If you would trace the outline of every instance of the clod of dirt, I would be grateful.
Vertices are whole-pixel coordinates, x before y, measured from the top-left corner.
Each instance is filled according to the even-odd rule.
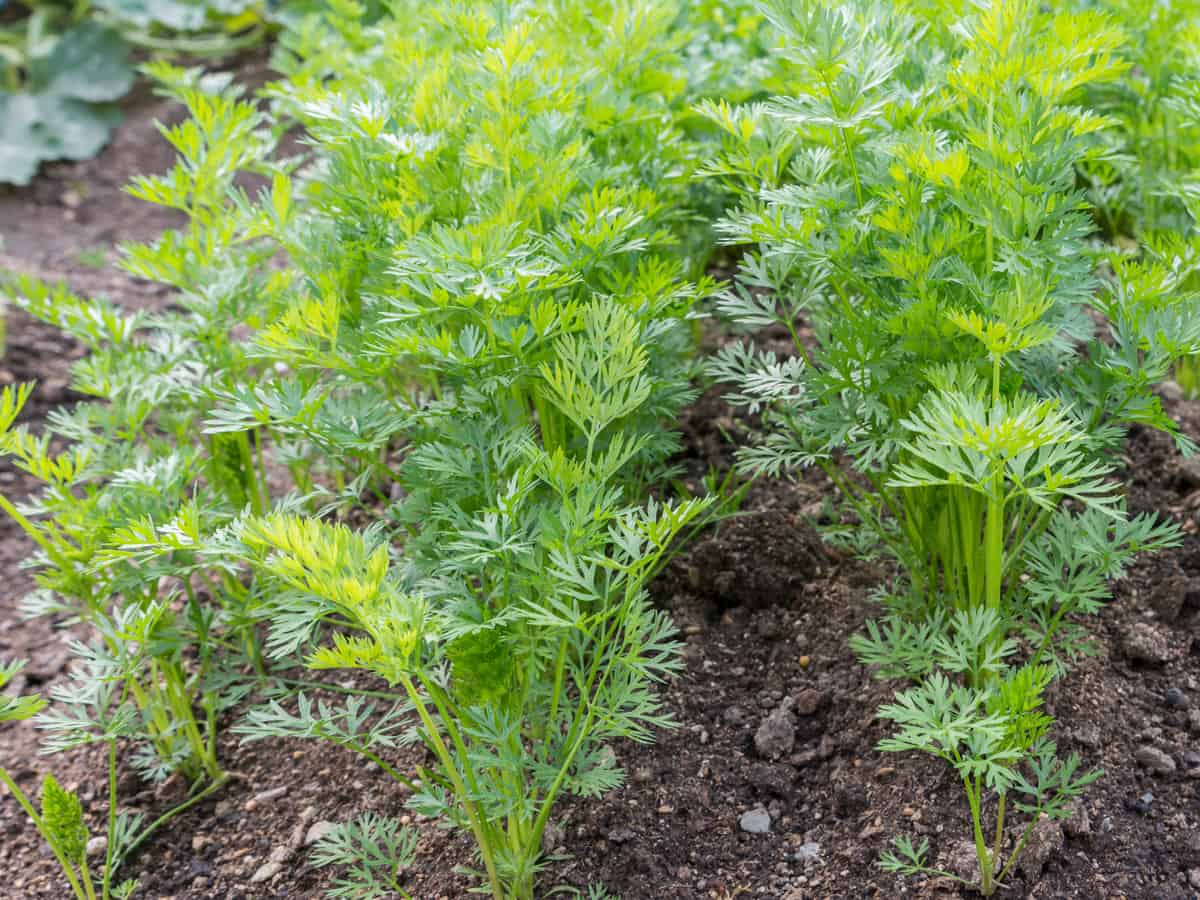
[[[1144,622],[1139,622],[1132,625],[1122,637],[1121,648],[1126,657],[1132,661],[1152,665],[1163,665],[1180,655],[1180,649],[1174,646],[1170,638],[1163,630]]]
[[[1145,745],[1137,749],[1134,754],[1135,760],[1142,766],[1157,774],[1170,774],[1176,771],[1176,763],[1167,753],[1153,746]]]
[[[788,696],[771,713],[764,718],[754,736],[754,746],[761,757],[774,760],[794,750],[796,725],[793,710],[795,702]]]
[[[1191,591],[1195,589],[1191,583],[1197,579],[1191,579],[1182,573],[1177,573],[1166,578],[1155,587],[1148,597],[1148,603],[1162,621],[1173,622],[1177,620],[1183,612],[1185,599]]]
[[[947,871],[969,882],[977,882],[980,878],[980,873],[976,848],[972,842],[964,840],[956,843],[948,850],[944,867]]]
[[[850,783],[841,785],[835,789],[833,811],[835,816],[840,819],[850,819],[857,816],[868,808],[869,800],[866,790],[861,784]]]
[[[1064,833],[1061,824],[1043,815],[1030,833],[1027,843],[1017,864],[1029,883],[1035,881],[1040,877],[1048,861],[1062,849],[1064,842]]]
[[[1063,830],[1066,835],[1075,839],[1091,837],[1092,833],[1091,817],[1085,805],[1077,799],[1072,805],[1070,814],[1062,823]]]
[[[787,764],[756,763],[747,772],[746,781],[760,792],[790,801],[795,799],[795,770]]]
[[[1177,458],[1172,479],[1177,486],[1184,490],[1200,487],[1200,456],[1194,456],[1183,458]]]
[[[1126,807],[1131,810],[1141,815],[1148,815],[1153,807],[1155,798],[1153,793],[1147,792],[1136,798],[1126,801]]]
[[[795,698],[795,708],[797,713],[804,716],[810,716],[815,714],[825,702],[825,696],[819,691],[812,689],[804,689],[797,694]]]
[[[1091,749],[1099,748],[1102,744],[1103,740],[1100,730],[1094,723],[1086,722],[1082,723],[1072,730],[1071,735],[1076,742],[1083,747]]]

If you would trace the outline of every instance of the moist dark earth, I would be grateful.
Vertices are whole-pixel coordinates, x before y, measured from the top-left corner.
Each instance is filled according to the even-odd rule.
[[[819,528],[834,488],[818,476],[795,481],[760,481],[750,490],[740,516],[699,537],[660,577],[653,592],[686,637],[686,670],[665,692],[678,727],[660,734],[655,745],[617,745],[629,782],[599,802],[564,802],[550,830],[548,846],[558,858],[544,876],[544,890],[602,884],[625,900],[973,897],[948,879],[902,878],[879,871],[875,861],[895,833],[928,838],[940,866],[956,868],[970,831],[965,798],[950,769],[924,758],[881,754],[873,748],[887,732],[873,712],[898,686],[877,681],[848,651],[847,640],[875,610],[871,596],[888,575],[885,567],[856,559],[821,540]],[[1185,525],[1183,547],[1137,565],[1093,624],[1098,652],[1056,685],[1049,702],[1060,747],[1105,772],[1068,822],[1038,828],[1036,846],[1000,895],[1009,897],[1174,900],[1200,897],[1200,528],[1200,464],[1179,462],[1167,439],[1148,432],[1132,434],[1123,468],[1131,508],[1171,516]],[[223,791],[184,814],[150,841],[121,875],[140,878],[143,898],[314,898],[323,896],[332,874],[308,865],[306,842],[323,827],[369,810],[405,817],[405,794],[374,765],[331,746],[285,741],[239,744],[226,729],[221,758],[235,778]],[[1,265],[69,283],[81,295],[104,295],[131,308],[164,302],[162,289],[130,279],[112,267],[119,241],[150,239],[177,218],[120,192],[131,175],[167,169],[173,157],[152,123],[177,120],[180,113],[142,88],[127,104],[126,122],[97,161],[51,167],[28,188],[0,190]],[[0,657],[31,660],[17,686],[46,691],[65,678],[67,629],[22,620],[17,605],[32,582],[21,566],[32,546],[7,519],[0,522]],[[36,422],[58,403],[69,402],[68,366],[82,352],[53,330],[9,310],[7,350],[0,362],[0,382],[39,380],[26,419]],[[105,816],[104,761],[88,751],[50,758],[38,754],[36,731],[23,723],[0,728],[0,759],[29,792],[51,767],[66,785],[79,790],[94,825]],[[57,900],[66,896],[52,857],[9,796],[0,793],[0,897]],[[416,816],[423,835],[416,865],[402,876],[407,890],[418,900],[467,897],[470,885],[454,868],[469,861],[470,845]],[[730,446],[747,428],[709,391],[684,418],[686,449],[679,463],[693,476],[729,463]],[[144,785],[131,774],[121,777],[121,807],[154,815],[181,798],[181,784]],[[1200,438],[1200,407],[1166,391],[1165,402],[1193,438]],[[756,749],[755,734],[771,714],[791,722],[769,756]],[[0,489],[16,500],[31,488],[19,472],[0,464]],[[410,774],[423,761],[420,750],[392,753],[387,760]],[[742,816],[760,809],[770,821],[768,833],[746,833]],[[262,77],[260,60],[241,64],[246,79]],[[1154,771],[1137,760],[1158,759]]]

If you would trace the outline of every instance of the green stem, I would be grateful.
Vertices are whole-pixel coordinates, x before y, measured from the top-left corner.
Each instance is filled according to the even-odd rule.
[[[257,476],[261,507],[264,511],[270,506],[270,494],[265,463],[261,428],[255,428],[254,433],[254,440],[255,460],[257,468]]]
[[[1002,883],[1019,857],[1040,817],[1040,814],[1029,822],[1024,830],[1020,839],[1008,861],[996,879],[997,883]]]
[[[460,772],[415,685],[409,676],[403,675],[400,679],[429,737],[429,742],[458,795],[468,819],[487,873],[488,883],[495,900],[504,900],[503,890],[496,870],[490,839]]]
[[[1006,813],[1006,794],[1001,794],[999,798],[994,844],[991,860],[993,865],[999,860],[1002,848],[1003,833]]]
[[[1004,574],[1009,576],[1012,567],[1018,563],[1025,546],[1031,541],[1040,536],[1047,528],[1056,510],[1052,509],[1041,510],[1032,523],[1020,529],[1016,542],[1009,552]]]
[[[1001,585],[1003,577],[1004,519],[1004,464],[1001,459],[993,463],[992,485],[988,496],[985,543],[986,553],[986,594],[988,607],[999,611],[1001,598]],[[1001,358],[999,354],[993,354],[992,398],[993,410],[999,405],[1001,399],[1000,388]]]
[[[982,829],[981,794],[981,786],[978,780],[973,781],[968,777],[964,777],[964,785],[967,791],[969,803],[972,815],[973,833],[981,875],[981,882],[980,889],[984,896],[991,896],[994,892],[994,887],[992,882],[993,864]]]
[[[990,96],[987,107],[987,119],[989,164],[988,181],[989,195],[995,196],[992,171],[994,166],[994,98]],[[994,267],[994,226],[992,218],[993,213],[989,209],[986,233],[986,263],[987,273],[990,277]]]
[[[1004,502],[1003,496],[996,497],[994,491],[988,499],[985,542],[986,554],[986,568],[985,575],[987,588],[986,595],[988,608],[999,610],[1001,603],[1001,588],[1003,577],[1003,554],[1004,532],[1003,528]],[[1000,472],[993,476],[995,480],[1002,479],[1004,473]]]
[[[806,366],[811,367],[812,365],[811,359],[807,349],[800,340],[796,329],[794,319],[790,316],[783,321],[792,339],[797,352],[801,355],[805,362]]]
[[[857,203],[860,210],[864,204],[861,182],[855,158],[849,140],[846,129],[840,125],[837,130],[842,142],[853,178]],[[831,108],[836,118],[840,118],[841,112],[831,83],[823,70],[820,74],[825,85]]]
[[[117,810],[117,769],[116,742],[113,738],[108,740],[109,798],[107,818],[107,843],[102,884],[103,900],[110,900],[111,882],[113,873],[114,843],[114,836],[116,832]]]
[[[83,858],[80,862],[80,880],[84,888],[87,900],[97,900],[95,889],[87,862],[85,853]]]

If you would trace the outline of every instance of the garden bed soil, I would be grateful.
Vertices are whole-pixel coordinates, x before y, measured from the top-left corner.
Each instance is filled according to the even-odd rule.
[[[616,748],[629,782],[602,800],[563,803],[548,836],[550,849],[561,852],[544,879],[547,886],[602,883],[625,900],[970,897],[948,879],[901,878],[881,872],[875,862],[894,833],[927,838],[941,864],[953,867],[969,834],[965,797],[949,769],[924,757],[881,754],[874,747],[889,731],[873,714],[897,687],[877,681],[849,652],[846,641],[876,609],[870,597],[888,573],[823,543],[813,525],[826,513],[831,487],[819,476],[797,481],[761,481],[750,490],[740,516],[703,535],[664,572],[654,587],[655,599],[673,615],[686,641],[684,673],[665,690],[677,726],[647,746],[623,744]],[[1131,507],[1176,517],[1189,532],[1182,548],[1138,564],[1094,623],[1098,652],[1054,687],[1049,703],[1060,748],[1105,771],[1069,822],[1039,828],[1040,849],[1001,894],[1008,897],[1176,900],[1200,897],[1200,542],[1200,466],[1180,464],[1165,437],[1138,431],[1129,442],[1126,472]],[[326,822],[340,822],[368,809],[403,817],[405,796],[376,766],[330,746],[283,740],[240,745],[226,729],[221,756],[235,778],[223,791],[180,817],[142,849],[123,875],[139,877],[144,898],[317,898],[332,876],[307,864],[304,843]],[[79,293],[103,293],[128,307],[161,303],[161,290],[96,266],[98,254],[111,264],[117,241],[148,238],[176,222],[173,215],[120,193],[130,175],[166,169],[172,157],[151,122],[179,114],[143,91],[130,102],[126,122],[98,161],[53,167],[29,188],[0,194],[3,264],[44,277],[64,277]],[[32,661],[17,685],[45,691],[64,679],[69,631],[20,620],[17,605],[32,583],[21,567],[32,546],[7,519],[0,523],[0,657],[28,657]],[[0,380],[41,382],[26,416],[34,422],[67,399],[67,366],[81,351],[52,330],[11,311]],[[52,758],[38,755],[36,730],[26,723],[0,727],[0,758],[29,792],[49,769],[81,795],[93,822],[104,815],[104,760],[89,750]],[[52,859],[12,800],[0,794],[0,895],[22,900],[60,900],[65,896]],[[416,864],[403,881],[418,900],[467,897],[469,883],[453,871],[471,853],[467,842],[418,819],[423,834]],[[684,418],[687,450],[681,461],[693,477],[730,458],[723,434],[739,435],[744,427],[711,391]],[[122,776],[121,808],[156,814],[182,795],[182,784],[144,785]],[[1166,404],[1200,438],[1200,406],[1169,396]],[[31,489],[21,472],[0,467],[0,489],[16,498]],[[410,773],[423,761],[418,749],[394,752],[389,761]],[[774,715],[773,741],[754,740],[765,720]],[[1137,760],[1159,760],[1154,772]]]

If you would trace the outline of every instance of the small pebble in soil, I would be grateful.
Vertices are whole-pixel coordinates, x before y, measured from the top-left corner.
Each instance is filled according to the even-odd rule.
[[[214,811],[215,818],[219,819],[223,819],[230,817],[236,813],[236,806],[232,800],[224,799],[217,802]]]
[[[1142,815],[1146,815],[1151,811],[1154,800],[1154,795],[1148,792],[1135,799],[1129,800],[1126,805],[1129,809]],[[1105,822],[1111,825],[1111,821],[1106,818]],[[1103,828],[1102,824],[1102,830],[1108,830]]]
[[[824,695],[819,691],[811,689],[806,689],[799,692],[795,698],[796,710],[800,715],[809,716],[815,714],[824,702]]]
[[[288,793],[290,788],[286,786],[275,788],[261,792],[246,802],[243,807],[246,812],[253,812],[261,805],[270,803],[275,800],[282,797]]]
[[[758,807],[745,813],[740,817],[739,826],[743,832],[750,834],[763,834],[771,832],[771,819],[769,814],[765,809]]]
[[[1091,723],[1084,723],[1074,729],[1073,734],[1074,739],[1081,745],[1085,747],[1094,749],[1100,747],[1102,743],[1102,737],[1099,728]]]
[[[1062,823],[1063,830],[1066,835],[1075,838],[1089,837],[1092,832],[1090,816],[1086,807],[1080,800],[1075,800],[1070,807],[1070,814]]]
[[[1185,693],[1176,687],[1170,687],[1164,692],[1163,701],[1166,706],[1177,709],[1187,709],[1189,702]]]
[[[86,848],[86,855],[92,858],[96,858],[104,856],[107,850],[108,842],[105,836],[92,837],[87,843]]]
[[[270,861],[260,866],[250,878],[250,884],[259,884],[270,880],[280,873],[284,869],[281,863]]]
[[[1170,774],[1176,770],[1176,763],[1169,755],[1158,748],[1148,745],[1137,748],[1134,754],[1135,760],[1142,766],[1157,774]]]
[[[819,861],[821,854],[821,848],[819,844],[815,842],[810,841],[801,845],[796,851],[794,855],[794,860],[799,863],[806,865],[810,865]]]
[[[336,823],[326,820],[319,820],[311,825],[308,829],[304,837],[303,844],[306,846],[312,846],[337,828]]]
[[[956,843],[947,852],[944,865],[947,870],[957,876],[969,882],[979,879],[979,868],[977,851],[975,846],[972,842],[963,840]]]
[[[777,708],[764,718],[754,736],[755,749],[763,758],[776,759],[794,750],[796,725],[793,711],[794,701],[790,697],[784,699]]]

